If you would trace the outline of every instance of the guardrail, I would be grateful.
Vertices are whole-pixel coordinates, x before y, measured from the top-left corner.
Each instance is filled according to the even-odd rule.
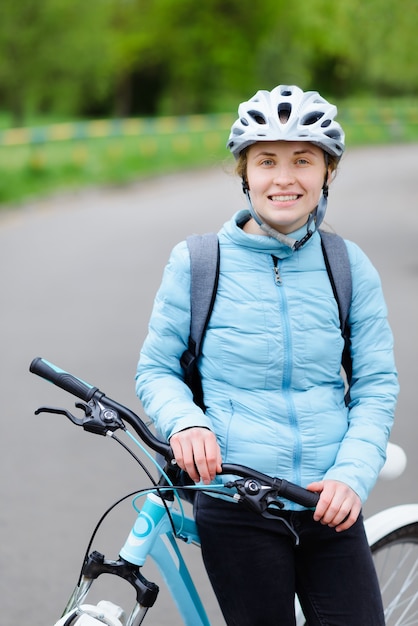
[[[0,145],[6,146],[36,144],[73,140],[81,140],[129,136],[144,136],[167,135],[187,133],[201,133],[229,129],[234,119],[233,114],[219,114],[217,115],[193,115],[181,117],[143,118],[134,118],[101,120],[82,122],[53,124],[48,126],[27,128],[13,128],[0,132]]]
[[[181,117],[138,118],[115,119],[53,124],[48,126],[25,128],[14,128],[0,131],[0,146],[11,146],[37,144],[43,144],[53,142],[134,136],[140,137],[197,133],[202,133],[214,131],[228,131],[235,118],[235,114],[213,114],[211,115],[193,115]],[[366,129],[385,131],[395,138],[399,138],[408,133],[408,129],[418,127],[418,102],[416,106],[411,105],[396,107],[383,106],[379,108],[356,107],[340,108],[338,119],[347,130],[352,129],[355,134],[356,128],[362,132]]]

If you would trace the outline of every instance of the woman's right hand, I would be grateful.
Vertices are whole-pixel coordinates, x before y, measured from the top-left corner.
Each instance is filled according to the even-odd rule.
[[[170,438],[170,442],[176,462],[180,468],[187,472],[191,479],[196,483],[202,480],[204,484],[208,484],[215,478],[216,474],[221,472],[221,466],[222,462],[220,450],[215,434],[209,429],[201,427],[192,427],[176,433]]]

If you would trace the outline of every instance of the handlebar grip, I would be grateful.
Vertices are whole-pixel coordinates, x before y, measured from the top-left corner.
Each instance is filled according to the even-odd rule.
[[[93,396],[99,389],[70,374],[42,358],[37,357],[30,363],[30,372],[34,373],[66,391],[87,402],[90,401]]]
[[[309,508],[315,508],[318,502],[319,498],[319,493],[311,492],[299,486],[282,479],[280,487],[280,495],[302,506]]]

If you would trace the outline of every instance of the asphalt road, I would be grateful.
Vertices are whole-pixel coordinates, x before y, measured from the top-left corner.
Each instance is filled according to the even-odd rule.
[[[142,182],[132,186],[59,196],[0,213],[0,283],[1,303],[0,380],[3,423],[0,454],[0,601],[2,626],[54,624],[75,583],[88,536],[102,511],[120,496],[144,483],[134,464],[112,441],[87,434],[56,415],[33,416],[37,406],[48,404],[73,409],[74,399],[27,372],[33,356],[42,356],[100,388],[110,396],[140,412],[134,392],[134,372],[155,292],[171,247],[189,233],[215,230],[244,204],[238,180],[222,167]],[[368,254],[381,273],[396,343],[396,355],[402,389],[392,439],[406,449],[409,461],[406,474],[395,482],[378,484],[366,506],[366,515],[395,504],[418,501],[416,479],[418,468],[416,445],[418,426],[415,393],[418,346],[417,320],[418,310],[418,205],[417,178],[418,144],[382,148],[368,148],[349,151],[331,188],[327,221],[345,237],[356,241]],[[97,547],[115,558],[133,519],[130,509],[122,507],[99,537]],[[188,548],[189,560],[200,585],[214,625],[223,625],[204,575],[197,548]],[[160,626],[181,624],[164,592],[152,620]]]

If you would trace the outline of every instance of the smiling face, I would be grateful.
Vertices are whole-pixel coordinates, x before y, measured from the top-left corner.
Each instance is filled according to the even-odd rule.
[[[325,177],[329,178],[331,172],[327,172],[323,150],[309,142],[297,142],[275,141],[273,142],[257,142],[249,147],[246,156],[246,177],[253,206],[262,221],[283,234],[288,234],[303,226],[307,221],[310,214],[316,207],[320,198]],[[257,234],[265,234],[252,219],[245,230]]]

